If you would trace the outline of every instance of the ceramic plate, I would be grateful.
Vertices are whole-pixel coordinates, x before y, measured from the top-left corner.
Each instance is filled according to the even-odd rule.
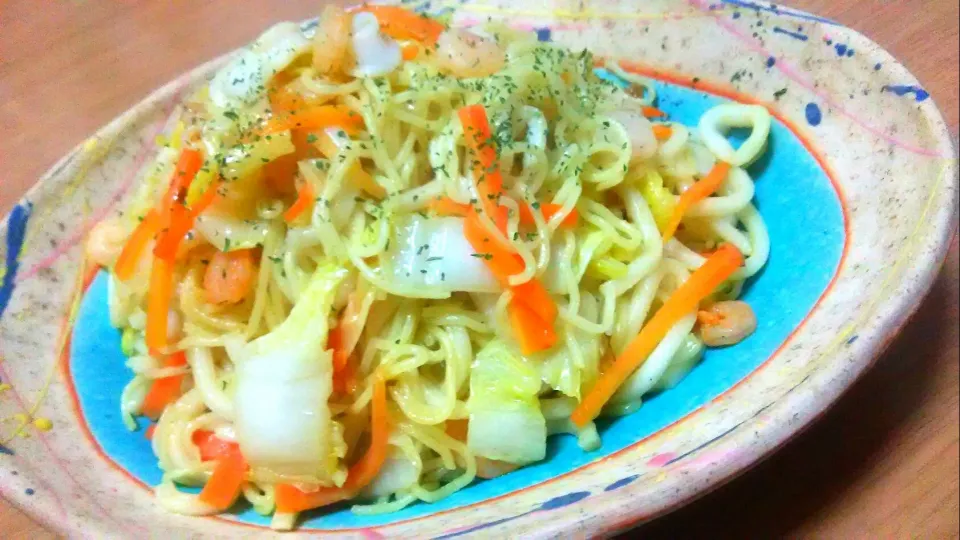
[[[776,449],[822,413],[872,362],[919,304],[942,262],[956,219],[957,167],[947,129],[928,93],[906,69],[873,42],[833,21],[782,7],[743,1],[580,1],[504,0],[428,7],[453,11],[456,23],[470,26],[490,17],[536,31],[540,39],[590,48],[601,57],[629,60],[632,68],[658,81],[659,106],[680,122],[691,124],[711,105],[731,100],[766,105],[775,115],[769,152],[750,170],[757,180],[757,203],[770,229],[772,251],[768,265],[747,287],[746,298],[756,309],[761,324],[754,336],[735,347],[712,351],[677,388],[649,399],[637,413],[600,425],[603,446],[584,454],[570,437],[551,437],[546,461],[496,479],[479,482],[436,504],[416,504],[395,514],[361,517],[344,510],[310,515],[296,535],[324,530],[364,537],[543,536],[607,534],[662,514],[721,484]],[[83,143],[51,169],[0,225],[0,374],[5,390],[0,393],[0,493],[63,534],[99,537],[228,536],[264,533],[265,520],[246,508],[218,518],[191,518],[167,514],[154,504],[150,489],[161,477],[144,433],[126,431],[117,411],[121,388],[130,377],[106,313],[104,278],[82,270],[82,239],[94,224],[120,207],[184,91],[200,83],[224,61],[219,58],[166,85]],[[45,433],[27,421],[33,416],[51,419],[54,429]]]

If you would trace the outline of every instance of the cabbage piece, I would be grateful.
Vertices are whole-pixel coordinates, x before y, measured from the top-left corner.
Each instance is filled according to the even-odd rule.
[[[283,70],[301,55],[310,51],[310,44],[296,23],[284,22],[275,25],[267,30],[254,42],[242,50],[214,76],[209,85],[209,97],[212,104],[221,109],[241,107],[254,103],[263,95],[268,84],[273,75]]]
[[[371,13],[357,13],[352,20],[352,46],[356,61],[356,67],[353,74],[358,77],[375,77],[385,75],[393,71],[402,61],[400,48],[398,43],[392,39],[381,34],[378,19]]]
[[[665,187],[663,177],[655,171],[651,170],[646,175],[640,182],[639,190],[642,196],[649,206],[659,229],[662,230],[666,227],[670,220],[676,205],[675,197],[668,188]]]
[[[225,252],[240,249],[248,249],[263,245],[271,229],[269,222],[258,220],[242,220],[212,213],[205,213],[197,218],[194,229],[211,244],[221,251]]]
[[[332,386],[332,357],[325,347],[328,333],[328,319],[337,288],[348,272],[328,265],[318,268],[286,320],[269,333],[247,344],[230,343],[228,349],[236,365],[234,406],[236,435],[244,456],[252,466],[266,468],[278,474],[310,479],[329,486],[338,478],[343,479],[334,447],[333,427],[327,402]]]
[[[222,157],[220,167],[220,175],[227,181],[233,181],[242,179],[257,171],[268,162],[295,151],[289,130],[264,136],[254,142],[237,144],[229,148]]]
[[[412,461],[398,447],[393,447],[392,452],[388,456],[382,467],[372,482],[362,490],[361,495],[366,498],[376,499],[390,495],[410,487],[418,481],[420,474],[418,466]]]
[[[702,358],[705,348],[703,342],[693,333],[689,333],[671,360],[669,365],[664,373],[654,388],[656,390],[667,390],[676,386],[696,365]]]
[[[626,380],[608,402],[612,406],[621,405],[639,401],[643,395],[652,390],[663,377],[669,367],[673,362],[674,357],[684,344],[696,321],[696,313],[691,313],[681,319],[670,329],[662,340],[639,368]]]
[[[393,276],[394,281],[405,286],[426,287],[434,290],[451,292],[455,291],[497,293],[501,289],[496,279],[465,237],[463,231],[464,219],[455,217],[443,217],[425,218],[415,215],[405,220],[398,220],[394,236],[391,240],[389,250],[383,262],[388,274]]]
[[[470,396],[466,404],[469,414],[467,446],[477,456],[518,464],[523,464],[543,460],[546,450],[546,423],[537,397],[541,387],[540,377],[532,366],[500,340],[493,340],[478,352],[472,365],[470,380]]]

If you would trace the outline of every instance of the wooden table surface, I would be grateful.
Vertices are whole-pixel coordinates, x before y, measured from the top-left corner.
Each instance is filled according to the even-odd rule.
[[[680,511],[645,526],[641,531],[651,537],[770,537],[811,535],[830,537],[958,537],[958,511],[958,440],[960,436],[958,403],[958,247],[955,237],[950,253],[930,296],[879,362],[825,417],[771,458],[737,480]],[[224,0],[160,2],[62,1],[2,0],[0,8],[0,213],[4,214],[51,164],[87,135],[147,95],[153,89],[203,61],[248,42],[272,21],[300,19],[319,11],[320,0],[275,1],[261,0],[240,3]],[[795,0],[786,4],[833,18],[873,38],[900,59],[918,76],[945,114],[952,132],[958,129],[958,3],[954,0]],[[0,538],[41,538],[53,536],[27,516],[0,499]]]

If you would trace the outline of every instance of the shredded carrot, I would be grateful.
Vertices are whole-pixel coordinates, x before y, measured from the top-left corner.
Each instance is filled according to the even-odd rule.
[[[150,424],[146,429],[144,433],[144,437],[148,440],[152,440],[154,436],[157,424]]]
[[[239,445],[234,442],[224,440],[217,437],[212,431],[206,430],[195,430],[191,438],[192,442],[198,448],[202,461],[209,461],[219,459],[226,456],[230,453],[235,451],[239,452]]]
[[[724,162],[718,162],[711,171],[702,179],[682,193],[676,206],[663,232],[663,238],[664,242],[672,238],[689,208],[698,202],[705,199],[717,191],[727,177],[731,168],[729,164]]]
[[[518,204],[520,224],[525,225],[535,225],[535,221],[533,211],[529,205],[525,204]],[[563,209],[563,205],[548,203],[539,205],[544,221],[548,221]],[[561,227],[570,228],[576,227],[579,217],[578,211],[574,208],[560,223]]]
[[[470,212],[464,222],[464,235],[476,252],[474,256],[482,259],[491,271],[502,283],[506,284],[510,276],[523,272],[524,266],[519,256],[494,238],[490,236],[475,212]]]
[[[156,257],[170,261],[174,261],[184,238],[193,227],[195,219],[195,215],[182,204],[176,203],[171,206],[168,213],[168,218],[167,227],[161,231],[157,239],[153,252]]]
[[[186,195],[191,183],[203,164],[202,156],[199,151],[191,148],[184,148],[181,153],[167,192],[161,202],[161,214],[166,214],[175,203],[185,204]]]
[[[470,204],[459,203],[448,197],[439,197],[430,202],[429,208],[441,216],[451,216],[464,217],[473,212],[473,208]]]
[[[667,125],[659,124],[653,124],[653,127],[652,127],[654,135],[657,140],[663,141],[667,140],[671,138],[673,134],[673,129]]]
[[[344,486],[348,490],[355,492],[363,488],[373,481],[386,460],[388,451],[389,421],[387,407],[386,384],[384,380],[378,377],[374,385],[371,418],[371,440],[370,445],[363,457],[349,469],[348,476]]]
[[[307,211],[313,206],[316,196],[312,185],[308,182],[304,182],[298,193],[298,197],[294,203],[283,215],[285,221],[289,223],[293,222],[302,214]]]
[[[167,347],[167,319],[173,292],[174,272],[174,262],[160,258],[155,258],[151,272],[148,299],[146,333],[146,344],[153,355]]]
[[[473,171],[475,186],[481,205],[491,218],[495,215],[495,210],[499,203],[499,199],[503,194],[503,179],[496,162],[497,156],[494,139],[489,123],[486,111],[482,105],[477,104],[460,108],[457,112],[463,128],[465,141],[473,156]]]
[[[210,478],[199,494],[199,500],[204,503],[222,511],[230,508],[236,500],[240,493],[248,470],[248,464],[237,447],[218,459],[217,464]]]
[[[414,43],[410,43],[401,47],[401,53],[403,61],[410,61],[415,59],[419,56],[421,48],[420,46]]]
[[[343,338],[343,331],[338,324],[329,331],[327,341],[327,348],[332,351],[333,361],[332,359],[334,374],[346,367],[349,355],[344,349]]]
[[[256,274],[256,263],[253,249],[240,249],[228,252],[217,251],[212,257],[204,274],[203,286],[207,303],[215,304],[235,304],[246,298],[250,291]]]
[[[220,183],[218,182],[209,186],[199,198],[194,203],[190,208],[195,218],[196,217],[203,213],[219,196]]]
[[[444,25],[432,18],[408,10],[398,6],[372,5],[365,5],[359,10],[372,13],[376,16],[382,32],[391,37],[398,40],[415,40],[428,45],[433,45],[445,29]]]
[[[667,117],[667,113],[657,108],[648,106],[642,108],[642,113],[645,117],[650,118],[660,118]]]
[[[571,419],[575,425],[582,427],[599,415],[601,409],[622,384],[635,370],[639,368],[668,332],[680,319],[697,309],[698,305],[743,264],[743,255],[732,245],[723,245],[672,294],[639,333],[627,346],[612,365],[607,369],[573,412]]]
[[[357,379],[354,367],[347,358],[344,366],[339,371],[335,371],[333,375],[333,389],[336,394],[343,395],[354,394],[357,389]]]
[[[183,375],[175,375],[154,380],[143,402],[141,410],[144,415],[155,420],[161,416],[165,408],[180,397],[183,379]],[[186,365],[186,358],[184,353],[181,351],[167,357],[164,362],[165,367],[177,367]]]
[[[558,315],[558,310],[555,303],[544,286],[537,278],[534,278],[520,285],[512,286],[512,290],[514,295],[514,299],[525,304],[541,319],[552,327]]]
[[[445,432],[448,436],[464,443],[467,439],[468,431],[468,420],[464,419],[454,419],[445,421]]]
[[[343,105],[320,105],[275,116],[269,119],[260,129],[254,130],[254,135],[266,135],[294,129],[307,130],[318,130],[333,127],[339,127],[349,133],[353,133],[363,126],[362,116]]]
[[[163,225],[159,212],[155,210],[150,210],[134,230],[121,251],[114,268],[114,272],[119,280],[125,281],[131,278],[136,269],[142,254],[148,243],[159,232]]]
[[[513,300],[508,307],[509,318],[522,353],[526,355],[551,348],[557,342],[557,336],[552,325],[537,315],[535,311],[522,301]]]
[[[341,488],[329,487],[310,492],[304,492],[292,484],[280,484],[276,486],[275,495],[276,508],[278,512],[295,513],[332,504],[352,497],[376,477],[387,457],[389,430],[386,391],[386,383],[378,377],[374,385],[371,420],[371,443],[364,456],[349,469],[347,479]]]

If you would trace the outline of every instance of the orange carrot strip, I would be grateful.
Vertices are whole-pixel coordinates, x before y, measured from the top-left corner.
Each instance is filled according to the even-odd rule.
[[[348,477],[344,485],[346,489],[356,492],[372,482],[386,461],[388,451],[389,421],[387,407],[386,384],[383,379],[377,378],[374,387],[371,416],[371,440],[370,445],[363,457],[349,469]]]
[[[195,217],[186,207],[179,203],[175,203],[170,208],[168,212],[168,219],[167,228],[161,231],[157,239],[153,252],[156,257],[170,261],[174,261],[178,252],[180,246],[187,233],[193,228]]]
[[[621,353],[612,366],[603,373],[595,385],[584,397],[571,416],[571,420],[581,428],[596,417],[604,405],[630,375],[639,368],[668,332],[679,320],[696,309],[700,302],[710,294],[743,264],[743,256],[734,246],[723,245],[674,292],[640,332]]]
[[[146,344],[153,355],[167,346],[167,319],[173,292],[174,270],[174,262],[160,258],[155,258],[151,272],[148,299],[146,334]]]
[[[424,15],[418,14],[398,6],[369,5],[361,7],[360,11],[370,12],[376,16],[382,32],[397,40],[415,40],[428,45],[433,45],[445,29],[444,25],[439,22]]]
[[[350,498],[352,493],[343,488],[326,487],[310,492],[305,492],[291,484],[277,484],[275,488],[275,497],[276,511],[284,513],[296,513],[333,504]]]
[[[233,452],[239,452],[239,445],[234,442],[226,441],[217,437],[212,431],[206,430],[195,430],[191,438],[192,442],[198,448],[202,461],[208,461],[222,458]]]
[[[199,198],[194,203],[191,207],[191,211],[195,217],[203,213],[219,196],[219,191],[220,183],[218,182],[209,186]]]
[[[535,225],[535,221],[533,211],[529,205],[522,203],[518,205],[519,211],[520,224],[525,225]],[[563,207],[562,205],[550,203],[540,204],[540,210],[545,221],[549,221],[553,216],[561,211]],[[579,217],[577,210],[574,208],[560,223],[561,227],[570,228],[576,227]]]
[[[297,219],[303,213],[313,206],[316,196],[312,186],[309,182],[305,182],[301,187],[298,193],[298,198],[294,203],[283,215],[285,221],[291,223]]]
[[[557,342],[557,337],[552,325],[537,315],[528,305],[521,301],[513,300],[508,307],[509,317],[522,353],[526,355],[551,348]]]
[[[475,256],[483,259],[489,269],[502,283],[506,283],[510,276],[520,273],[524,270],[524,266],[518,255],[489,235],[475,212],[470,212],[467,216],[464,223],[464,235],[476,252]]]
[[[420,52],[420,46],[414,43],[409,43],[401,48],[401,53],[403,61],[408,61],[413,60],[419,56]]]
[[[276,486],[275,495],[276,508],[278,512],[290,513],[299,512],[332,504],[352,497],[375,478],[387,457],[389,430],[385,381],[378,378],[374,385],[371,419],[371,443],[364,456],[349,469],[347,479],[341,488],[332,487],[322,488],[312,492],[304,492],[295,486],[288,484],[280,484]]]
[[[473,213],[473,207],[468,204],[459,203],[448,197],[440,197],[430,202],[429,207],[440,216],[449,216],[466,217],[469,213]]]
[[[238,448],[219,459],[215,468],[210,478],[199,494],[199,500],[221,511],[226,510],[235,502],[241,491],[245,478],[248,465]]]
[[[154,380],[143,402],[141,409],[144,415],[155,420],[161,416],[165,408],[180,397],[183,378],[182,374]],[[185,352],[181,351],[167,357],[164,362],[165,367],[177,367],[186,365]]]
[[[455,419],[445,421],[445,433],[452,438],[462,442],[467,441],[468,429],[468,420],[464,419]]]
[[[536,277],[529,281],[520,285],[513,286],[512,289],[514,295],[514,299],[523,303],[535,313],[541,319],[552,327],[558,315],[558,310],[556,305],[546,289],[543,285]]]
[[[641,109],[643,115],[648,118],[662,118],[667,116],[667,113],[657,108],[648,106]]]
[[[667,140],[671,138],[673,133],[673,129],[667,125],[659,124],[654,124],[652,128],[654,135],[657,140],[663,141]]]
[[[476,190],[484,209],[492,218],[495,214],[495,209],[499,204],[499,199],[503,193],[503,179],[496,162],[497,157],[494,140],[485,109],[482,105],[477,104],[464,107],[458,110],[458,115],[463,128],[465,141],[473,156],[473,171]]]
[[[181,152],[176,168],[167,191],[161,202],[161,214],[166,214],[174,203],[185,204],[187,191],[190,185],[203,163],[202,155],[197,150],[190,148],[184,148]]]
[[[136,227],[124,246],[117,260],[114,271],[118,279],[125,281],[131,277],[135,271],[141,256],[148,242],[159,232],[163,225],[160,214],[155,210],[151,210]]]
[[[320,105],[301,110],[275,116],[271,118],[259,130],[254,130],[257,135],[265,135],[295,129],[312,130],[325,129],[331,127],[339,127],[351,134],[363,126],[363,120],[361,116],[344,105]]]
[[[707,175],[684,192],[681,196],[663,232],[663,238],[664,242],[673,237],[684,216],[691,206],[708,197],[717,191],[729,174],[731,166],[724,162],[718,162]]]

